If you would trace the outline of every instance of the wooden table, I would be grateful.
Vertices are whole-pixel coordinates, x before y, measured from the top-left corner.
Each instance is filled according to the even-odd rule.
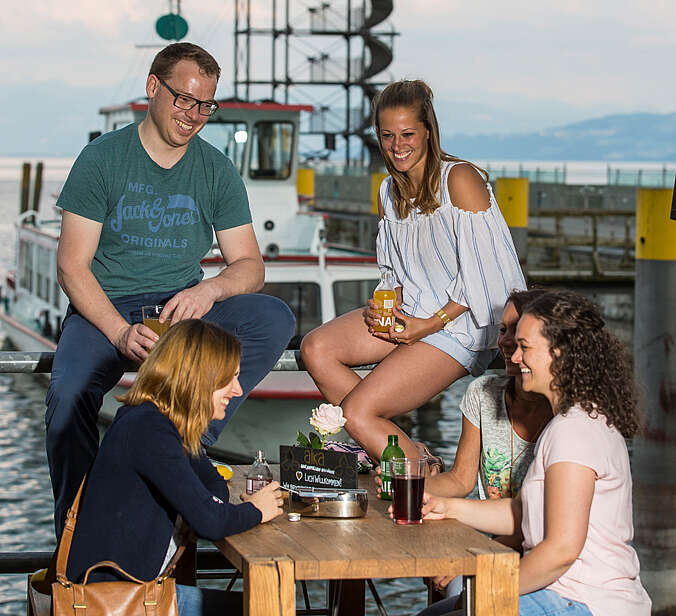
[[[427,521],[421,525],[403,526],[394,524],[386,513],[388,503],[377,498],[372,477],[361,475],[360,486],[369,490],[369,507],[366,517],[356,519],[302,518],[300,522],[289,522],[285,514],[268,523],[218,542],[218,549],[243,573],[245,616],[295,616],[295,580],[361,580],[361,609],[349,609],[350,613],[363,613],[363,580],[370,578],[397,578],[448,575],[474,576],[472,587],[473,613],[479,616],[518,616],[518,553],[455,520]],[[239,496],[244,490],[244,480],[248,466],[235,466],[230,488],[231,502],[239,502]],[[273,470],[273,475],[278,478],[278,464]]]

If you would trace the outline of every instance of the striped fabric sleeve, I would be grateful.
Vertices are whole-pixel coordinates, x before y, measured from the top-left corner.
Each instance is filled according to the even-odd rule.
[[[378,232],[376,240],[376,257],[379,269],[381,273],[388,271],[392,272],[397,286],[403,286],[396,268],[394,267],[392,255],[395,250],[387,217],[393,213],[388,209],[388,192],[390,188],[391,179],[388,175],[381,184],[379,191],[381,205],[385,216],[379,220],[378,227]]]
[[[477,325],[481,327],[498,324],[506,300],[511,290],[525,288],[525,282],[519,265],[516,259],[511,237],[505,235],[493,210],[498,207],[494,204],[485,212],[474,213],[455,209],[452,214],[456,219],[457,248],[458,256],[458,275],[446,291],[450,299],[460,304],[468,306]]]
[[[403,286],[399,276],[397,270],[394,266],[392,256],[394,248],[389,227],[386,220],[380,220],[378,226],[378,234],[376,240],[376,256],[379,269],[381,274],[389,270],[393,274],[396,286]]]

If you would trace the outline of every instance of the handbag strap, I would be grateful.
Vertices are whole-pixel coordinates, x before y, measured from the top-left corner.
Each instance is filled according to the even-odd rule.
[[[86,474],[81,483],[74,501],[72,505],[67,512],[65,526],[59,544],[56,560],[56,578],[58,582],[67,587],[71,585],[66,576],[67,563],[78,516],[80,501],[87,478]],[[182,544],[177,549],[172,558],[165,568],[155,580],[162,581],[172,575],[178,561],[183,554],[185,548]],[[129,578],[139,583],[144,583],[129,574],[113,561],[102,561],[91,566],[87,571],[83,583],[86,584],[89,572],[97,567],[104,566],[110,567],[119,571]]]
[[[88,476],[86,474],[81,483],[74,501],[72,505],[67,512],[65,526],[59,544],[56,561],[56,579],[62,584],[66,586],[70,584],[67,579],[66,574],[67,563],[77,519],[81,496]]]
[[[178,561],[184,553],[185,549],[185,545],[180,545],[177,549],[174,555],[165,568],[163,572],[161,572],[157,579],[163,580],[167,578],[172,576],[173,573]]]

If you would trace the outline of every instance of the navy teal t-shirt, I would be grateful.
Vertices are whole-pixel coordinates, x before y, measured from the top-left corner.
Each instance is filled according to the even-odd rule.
[[[212,246],[213,232],[240,226],[252,222],[246,191],[241,178],[231,161],[215,148],[196,135],[190,142],[183,157],[170,169],[164,169],[153,161],[142,146],[138,133],[138,124],[134,123],[119,130],[103,135],[85,147],[75,162],[57,202],[62,209],[102,223],[101,238],[91,266],[92,272],[107,295],[112,298],[134,294],[175,290],[203,277],[200,261]]]

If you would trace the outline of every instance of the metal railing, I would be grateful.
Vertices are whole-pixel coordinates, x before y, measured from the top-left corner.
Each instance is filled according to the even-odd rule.
[[[603,276],[608,270],[603,267],[601,257],[603,249],[612,249],[618,252],[620,269],[627,269],[633,266],[635,243],[633,229],[635,211],[615,209],[557,209],[555,210],[537,210],[529,212],[529,218],[541,219],[550,218],[554,221],[552,230],[535,229],[529,224],[528,247],[551,249],[551,266],[558,268],[562,267],[562,251],[583,248],[588,248],[590,253],[592,272],[594,276]],[[623,237],[616,239],[613,228],[609,234],[600,232],[599,226],[606,218],[623,217]],[[566,229],[565,219],[589,219],[591,223],[591,232],[580,233],[579,229]]]
[[[0,351],[0,373],[50,373],[54,357],[54,352],[46,352]],[[301,358],[300,351],[287,349],[282,354],[272,370],[277,371],[306,371],[305,366]],[[375,364],[360,366],[354,366],[355,370],[371,370]]]
[[[0,354],[0,373],[47,373],[51,372],[52,365],[54,356],[54,352],[44,352],[2,351]],[[305,371],[306,369],[302,361],[299,350],[285,350],[282,355],[273,368],[274,371]],[[370,367],[363,367],[360,369],[367,369]]]
[[[613,168],[609,165],[607,168],[607,185],[613,185],[642,187],[665,188],[671,188],[674,184],[674,180],[676,173],[676,167],[668,167],[664,164],[661,169],[629,169]]]

